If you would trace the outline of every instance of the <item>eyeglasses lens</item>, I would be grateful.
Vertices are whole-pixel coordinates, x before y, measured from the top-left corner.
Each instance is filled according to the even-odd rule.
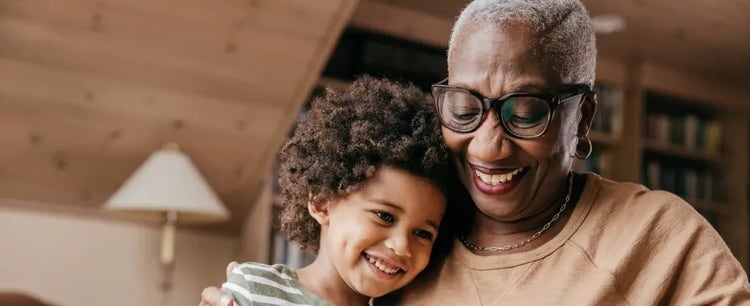
[[[550,109],[546,101],[538,97],[516,96],[507,99],[500,103],[495,102],[493,106],[507,131],[515,136],[522,137],[536,137],[544,131],[549,120]],[[457,132],[472,132],[482,123],[484,115],[483,102],[467,91],[445,88],[435,93],[441,121],[447,128]]]

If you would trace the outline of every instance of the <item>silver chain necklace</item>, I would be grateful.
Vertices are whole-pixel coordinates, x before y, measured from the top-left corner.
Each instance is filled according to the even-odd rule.
[[[540,230],[536,232],[530,237],[517,243],[501,246],[483,247],[477,246],[469,242],[464,236],[460,235],[459,236],[460,241],[469,249],[474,251],[493,252],[507,251],[522,247],[528,244],[539,237],[543,233],[555,222],[566,209],[571,197],[573,182],[573,172],[570,172],[569,177],[568,192],[562,205],[558,211],[549,222],[546,223]]]

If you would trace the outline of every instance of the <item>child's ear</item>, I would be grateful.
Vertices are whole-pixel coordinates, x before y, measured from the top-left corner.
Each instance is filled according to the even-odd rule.
[[[329,222],[329,214],[328,203],[317,203],[310,201],[307,206],[308,211],[313,218],[321,225],[327,225]]]

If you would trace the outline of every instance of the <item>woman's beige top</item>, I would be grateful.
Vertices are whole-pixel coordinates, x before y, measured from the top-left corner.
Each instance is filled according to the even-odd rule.
[[[560,233],[550,241],[531,251],[507,255],[477,256],[457,242],[452,252],[440,267],[416,280],[404,290],[401,304],[406,305],[651,305],[664,304],[683,305],[712,304],[729,305],[750,304],[750,288],[746,274],[719,235],[705,219],[688,204],[676,196],[662,191],[651,191],[640,185],[610,181],[588,173],[587,183],[570,218]]]

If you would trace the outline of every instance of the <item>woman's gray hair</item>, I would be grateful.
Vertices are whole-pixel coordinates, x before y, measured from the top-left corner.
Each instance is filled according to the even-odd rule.
[[[518,22],[528,26],[538,36],[538,44],[531,49],[555,71],[560,73],[561,81],[568,84],[585,84],[593,86],[595,77],[596,55],[596,47],[595,36],[589,15],[582,3],[577,0],[474,0],[462,10],[452,30],[447,58],[451,59],[451,52],[461,36],[471,32],[477,26],[490,24],[502,29],[509,21]]]

